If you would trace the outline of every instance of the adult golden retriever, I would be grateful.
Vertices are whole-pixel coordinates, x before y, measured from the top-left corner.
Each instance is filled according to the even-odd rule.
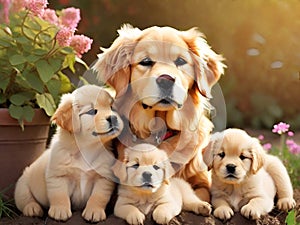
[[[238,129],[228,129],[223,132],[214,134],[204,154],[204,160],[212,170],[212,184],[211,188],[212,200],[212,204],[214,208],[214,216],[223,220],[230,219],[234,213],[240,211],[242,215],[248,218],[257,219],[261,216],[267,214],[273,209],[276,192],[278,193],[278,200],[277,205],[279,209],[288,210],[295,206],[295,202],[293,198],[293,191],[290,179],[286,170],[282,162],[274,156],[266,154],[258,140],[249,136],[245,131]],[[271,174],[268,172],[274,170]]]
[[[115,89],[117,97],[115,107],[125,121],[124,130],[120,138],[118,149],[120,156],[124,147],[132,146],[138,143],[150,143],[156,145],[167,152],[173,165],[177,170],[177,175],[183,178],[191,184],[200,198],[209,202],[209,199],[207,169],[202,160],[202,148],[206,146],[213,126],[210,120],[206,117],[208,101],[211,87],[217,82],[224,70],[223,58],[210,48],[200,32],[195,28],[185,31],[180,31],[170,27],[152,27],[142,30],[125,24],[118,32],[119,36],[108,49],[103,50],[93,68],[97,73],[97,78]]]
[[[178,215],[182,209],[195,212],[196,214],[209,215],[211,211],[211,207],[209,203],[202,201],[198,198],[189,184],[181,178],[170,178],[170,174],[173,169],[168,158],[166,152],[157,148],[153,145],[147,144],[138,144],[124,150],[125,156],[122,162],[117,161],[113,168],[114,173],[120,180],[121,185],[119,186],[118,195],[114,211],[115,215],[126,220],[130,224],[143,224],[146,215],[153,210],[152,216],[155,222],[159,224],[168,224],[172,218]]]
[[[49,149],[44,152],[34,163],[25,169],[24,173],[19,179],[16,185],[15,194],[15,200],[17,208],[27,216],[43,216],[43,211],[42,207],[49,208],[48,215],[54,219],[64,221],[72,216],[71,207],[75,209],[81,209],[85,208],[82,215],[87,221],[97,222],[106,218],[105,209],[107,203],[114,189],[114,183],[111,179],[113,176],[111,168],[114,162],[114,157],[111,151],[111,140],[119,135],[123,127],[123,123],[118,114],[111,110],[113,99],[108,92],[104,89],[94,85],[87,85],[77,89],[71,94],[67,94],[63,95],[59,106],[52,119],[59,127],[51,142]]]

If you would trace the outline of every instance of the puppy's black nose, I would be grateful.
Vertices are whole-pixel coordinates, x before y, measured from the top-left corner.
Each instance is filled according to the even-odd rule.
[[[234,173],[235,171],[236,165],[232,164],[227,164],[226,167],[227,172],[230,173]]]
[[[142,173],[143,181],[146,182],[151,182],[151,178],[152,174],[149,172],[144,172]]]
[[[156,79],[157,86],[158,85],[161,89],[166,90],[171,89],[173,86],[175,82],[175,79],[169,75],[165,74],[161,75]]]
[[[110,127],[117,126],[118,125],[118,121],[117,116],[113,115],[110,116],[105,119],[108,121],[108,122],[110,126]]]

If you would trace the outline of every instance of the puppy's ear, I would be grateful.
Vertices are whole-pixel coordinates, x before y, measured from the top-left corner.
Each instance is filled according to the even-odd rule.
[[[212,170],[213,165],[214,157],[217,151],[221,148],[223,140],[224,134],[223,132],[217,132],[212,135],[208,144],[203,150],[203,160],[207,166],[209,171],[211,168]]]
[[[203,34],[196,29],[197,28],[193,28],[182,32],[183,38],[191,50],[195,65],[195,72],[196,76],[195,79],[197,87],[201,94],[206,97],[211,97],[210,91],[212,86],[218,81],[220,77],[224,72],[224,68],[227,67],[221,62],[225,59],[220,55],[216,54],[207,43],[205,39],[203,38]]]
[[[252,155],[252,156],[251,173],[256,174],[259,169],[264,165],[264,155],[265,153],[263,148],[259,142],[256,138],[252,138],[253,143],[250,150]]]
[[[169,184],[169,180],[175,173],[175,171],[171,164],[172,163],[168,160],[165,160],[163,164],[164,168],[164,179],[165,177],[164,182],[167,184]]]
[[[126,91],[128,85],[130,81],[130,72],[131,57],[133,53],[136,43],[141,34],[141,30],[137,28],[133,28],[132,26],[127,24],[122,27],[118,32],[119,36],[108,49],[101,48],[104,52],[98,55],[98,60],[92,68],[97,72],[97,79],[101,82],[108,84],[115,89],[116,93],[116,97],[122,96]]]
[[[124,158],[120,160],[116,160],[115,164],[112,166],[112,170],[114,174],[119,180],[121,184],[126,183],[127,179],[127,174],[126,163],[128,163],[128,155],[126,151],[124,154]]]
[[[76,106],[74,106],[74,98],[73,94],[64,94],[61,99],[61,101],[56,111],[50,120],[62,128],[70,132],[75,133],[79,131],[80,130],[80,126],[79,115],[78,110]]]

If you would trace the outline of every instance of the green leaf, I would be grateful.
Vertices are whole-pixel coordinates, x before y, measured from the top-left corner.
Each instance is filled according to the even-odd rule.
[[[296,219],[296,214],[294,209],[290,211],[287,216],[285,220],[285,223],[288,225],[293,225],[297,224]]]
[[[26,62],[26,58],[24,56],[20,55],[14,55],[10,57],[9,60],[10,64],[14,66],[17,65],[21,64]]]
[[[8,86],[10,80],[10,76],[8,75],[1,75],[0,80],[0,89],[4,91],[5,93],[5,91]]]
[[[71,91],[72,91],[72,85],[70,80],[67,76],[60,72],[59,75],[61,83],[60,93],[67,93]]]
[[[11,96],[9,100],[10,100],[10,102],[17,106],[20,106],[24,104],[25,102],[30,100],[34,96],[33,93],[29,92],[22,92],[15,94]]]
[[[38,49],[34,49],[32,53],[36,55],[38,55],[42,56],[48,53],[48,51],[44,49],[40,49],[42,48]]]
[[[57,59],[50,58],[49,60],[49,64],[50,64],[54,72],[55,72],[59,71],[62,67],[62,65],[63,61],[61,59],[55,58]]]
[[[33,73],[28,72],[30,73],[24,74],[24,77],[28,83],[31,87],[32,88],[40,93],[42,93],[44,90],[44,84],[40,78],[40,77],[36,75],[38,74],[31,72]]]
[[[65,68],[69,67],[72,72],[75,73],[75,69],[74,65],[76,61],[75,59],[75,55],[67,55],[65,58],[63,65],[63,68]]]
[[[22,121],[23,113],[23,108],[21,106],[17,106],[12,104],[10,105],[8,110],[12,118],[14,118],[20,121],[21,119]]]
[[[48,82],[52,77],[53,76],[55,71],[53,71],[53,69],[46,60],[40,60],[36,62],[37,72],[38,70],[39,76],[44,83]]]
[[[4,103],[5,101],[6,103],[6,98],[4,94],[0,93],[0,104]]]
[[[80,58],[76,56],[75,58],[76,62],[77,62],[83,65],[86,69],[87,70],[89,70],[89,66]]]
[[[41,57],[37,55],[30,55],[26,57],[26,59],[29,63],[33,63],[39,60]]]
[[[40,108],[43,108],[48,116],[52,116],[54,113],[56,109],[56,105],[54,100],[50,93],[45,93],[43,94],[36,94],[36,96],[37,102]]]
[[[56,79],[51,79],[51,80],[47,82],[46,86],[47,88],[54,98],[55,99],[59,95],[61,87],[61,81]]]
[[[33,108],[32,107],[32,106],[27,105],[23,107],[23,117],[27,122],[31,122],[33,118],[34,114],[35,113]]]

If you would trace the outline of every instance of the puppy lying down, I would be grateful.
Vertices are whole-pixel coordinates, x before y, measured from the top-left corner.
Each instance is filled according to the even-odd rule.
[[[48,215],[57,220],[66,220],[72,216],[71,207],[77,209],[84,209],[82,215],[87,221],[97,222],[106,218],[105,209],[115,185],[111,179],[113,175],[111,171],[111,167],[114,162],[114,157],[111,151],[111,140],[119,135],[123,127],[123,124],[119,116],[111,110],[113,99],[106,90],[94,85],[86,85],[76,90],[71,94],[66,94],[63,96],[60,104],[52,119],[58,125],[58,129],[51,142],[49,149],[44,152],[34,163],[25,169],[24,173],[19,179],[16,185],[15,194],[15,200],[17,208],[27,216],[43,216],[43,211],[42,207],[49,208]]]
[[[126,148],[123,162],[117,161],[113,168],[114,174],[119,178],[120,182],[117,200],[114,211],[115,215],[126,220],[130,224],[143,224],[146,215],[153,210],[152,216],[155,222],[159,224],[167,224],[171,219],[179,214],[182,209],[195,212],[196,214],[209,215],[211,211],[211,206],[206,202],[199,199],[194,192],[189,184],[181,178],[169,178],[174,172],[165,151],[161,150],[150,144],[139,144],[133,147]]]
[[[246,132],[238,129],[228,129],[223,132],[214,134],[211,141],[205,151],[204,156],[204,160],[212,171],[212,184],[211,188],[212,202],[214,210],[214,216],[223,220],[230,219],[234,213],[240,211],[242,215],[248,218],[257,219],[261,216],[267,214],[273,209],[274,203],[274,198],[277,192],[278,197],[277,208],[287,210],[292,208],[296,205],[293,196],[293,191],[289,176],[283,164],[277,157],[266,154],[258,140],[249,136]]]

